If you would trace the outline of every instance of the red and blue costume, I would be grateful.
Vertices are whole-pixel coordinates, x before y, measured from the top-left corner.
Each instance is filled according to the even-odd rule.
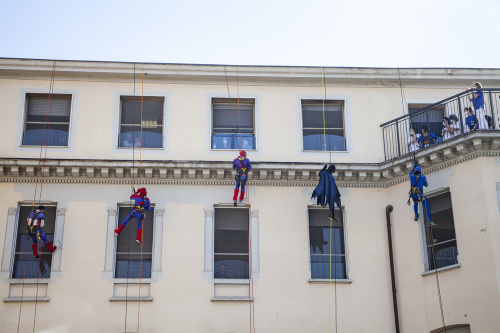
[[[129,198],[135,202],[133,209],[121,223],[117,229],[115,229],[115,234],[119,235],[129,221],[133,218],[137,219],[137,233],[136,242],[141,244],[142,240],[142,224],[144,217],[144,210],[151,211],[151,206],[149,198],[147,198],[147,193],[146,188],[140,188]]]
[[[37,240],[41,238],[44,242],[47,248],[49,249],[50,253],[54,252],[57,248],[57,246],[52,246],[42,229],[44,225],[44,216],[43,211],[44,213],[45,207],[40,205],[37,210],[34,210],[29,213],[27,220],[28,224],[27,231],[28,238],[30,236],[33,242],[32,247],[33,254],[35,258],[40,258],[37,249]]]
[[[241,150],[238,158],[234,159],[232,169],[236,170],[235,181],[236,179],[236,185],[233,198],[234,205],[236,205],[239,191],[241,185],[240,203],[244,198],[245,192],[245,188],[248,177],[248,172],[253,170],[249,159],[246,158],[247,155],[245,151]]]

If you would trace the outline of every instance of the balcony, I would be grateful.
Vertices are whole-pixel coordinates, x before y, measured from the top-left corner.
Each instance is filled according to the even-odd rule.
[[[434,146],[443,144],[448,140],[474,132],[496,132],[500,135],[500,88],[493,88],[491,89],[473,89],[465,91],[433,104],[417,110],[410,110],[409,114],[400,117],[392,120],[381,125],[384,145],[384,152],[385,162],[390,161],[409,154],[418,153],[416,151],[427,150]],[[421,128],[428,129],[429,135],[428,144],[422,140],[420,143],[412,144],[410,136],[410,128],[414,129],[417,135],[421,135]],[[444,117],[458,119],[453,127],[458,129],[451,136],[442,131],[445,126],[443,120]],[[473,101],[468,100],[474,94],[481,91],[483,92],[484,111],[475,109]],[[466,122],[468,115],[466,111],[469,107],[477,119],[477,126],[472,128]]]

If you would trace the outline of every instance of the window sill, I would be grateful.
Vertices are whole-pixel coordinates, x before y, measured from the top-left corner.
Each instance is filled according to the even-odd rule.
[[[38,279],[34,278],[27,278],[25,279],[24,280],[24,284],[47,284],[51,282],[51,279],[49,278]],[[12,278],[8,280],[10,284],[23,284],[23,279]]]
[[[215,297],[211,298],[211,301],[215,302],[222,301],[228,301],[232,302],[236,301],[245,302],[253,302],[253,298],[249,297],[233,297],[228,296],[224,297]]]
[[[309,279],[308,282],[313,284],[320,283],[324,284],[325,283],[331,283],[344,284],[348,284],[352,283],[352,280],[350,279]]]
[[[138,283],[145,284],[150,284],[152,280],[151,278],[145,278],[141,279],[137,278],[128,278],[130,279],[122,278],[114,278],[113,281],[113,283],[118,284],[140,284]]]
[[[139,149],[139,147],[116,147],[116,149],[123,150],[130,150]],[[166,150],[163,147],[159,148],[151,148],[143,147],[140,149],[145,150]]]
[[[461,265],[459,264],[456,264],[452,265],[444,267],[437,269],[438,274],[439,272],[451,270],[456,269],[461,267]],[[425,276],[435,274],[436,270],[432,270],[430,271],[426,271],[420,274],[423,276]]]
[[[49,302],[51,298],[47,297],[41,297],[35,298],[37,297],[28,296],[30,297],[22,297],[22,301],[25,302]],[[8,303],[12,303],[21,302],[21,297],[6,297],[8,298],[4,298],[4,302]]]
[[[142,297],[131,296],[127,297],[110,297],[109,300],[112,301],[145,301],[149,302],[153,301],[153,298],[151,297]]]
[[[214,279],[214,284],[221,284],[238,285],[247,285],[250,283],[249,279]]]
[[[21,145],[18,147],[23,148],[39,148],[44,147],[46,146],[34,145]],[[70,148],[70,146],[47,146],[47,148]]]

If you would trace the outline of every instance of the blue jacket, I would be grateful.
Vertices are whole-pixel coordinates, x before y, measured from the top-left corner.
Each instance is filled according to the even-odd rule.
[[[416,179],[416,175],[413,173],[413,169],[409,174],[411,185],[412,186],[419,187],[417,188],[423,189],[424,185],[426,188],[428,185],[428,183],[425,175],[421,175],[418,182],[414,185]]]

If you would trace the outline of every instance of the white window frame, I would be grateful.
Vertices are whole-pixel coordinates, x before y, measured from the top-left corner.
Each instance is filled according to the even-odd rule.
[[[325,151],[318,151],[304,150],[303,143],[303,131],[302,108],[302,100],[333,101],[343,103],[343,117],[344,127],[345,151],[327,151],[328,154],[334,154],[352,157],[353,156],[353,152],[351,148],[351,142],[353,141],[352,134],[351,109],[350,96],[346,95],[327,95],[326,97],[323,95],[295,95],[296,104],[296,113],[297,125],[296,129],[297,145],[297,152],[298,156],[311,158],[312,157],[323,158]]]
[[[228,94],[211,93],[206,95],[206,118],[205,151],[207,155],[225,155],[233,156],[238,149],[212,149],[212,132],[213,130],[212,125],[213,121],[212,102],[213,99],[229,99]],[[260,137],[261,137],[261,98],[259,94],[240,94],[239,99],[254,99],[254,133],[255,149],[246,149],[247,152],[251,152],[252,156],[257,156],[262,155],[262,149]],[[231,100],[236,100],[239,97],[231,95]],[[235,110],[237,111],[237,106]]]
[[[328,283],[332,282],[341,283],[352,283],[352,280],[350,279],[349,252],[348,240],[347,233],[347,214],[345,210],[345,206],[342,206],[342,213],[343,229],[345,260],[346,279],[311,279],[311,253],[310,236],[309,232],[310,228],[309,219],[309,210],[315,209],[322,210],[328,210],[328,208],[323,208],[319,206],[315,205],[307,205],[307,234],[308,256],[308,262],[309,276],[308,283]]]
[[[429,275],[435,273],[435,269],[430,270],[430,267],[428,259],[429,258],[427,245],[426,232],[425,228],[426,228],[425,216],[427,216],[427,212],[424,211],[421,203],[419,203],[418,208],[420,214],[418,224],[419,222],[419,228],[421,247],[422,262],[424,266],[425,271],[420,275],[424,276]],[[443,271],[449,270],[461,267],[459,260],[459,252],[458,248],[459,244],[455,225],[455,216],[453,220],[455,232],[455,240],[457,244],[457,264],[455,264],[443,267],[437,269],[438,272]],[[451,194],[450,188],[446,187],[425,193],[425,195],[428,199],[442,194],[449,193]]]
[[[17,151],[34,151],[32,152],[40,151],[41,146],[23,145],[23,140],[27,110],[28,95],[47,95],[48,91],[45,89],[40,89],[28,88],[20,90],[16,136],[17,139],[15,149]],[[71,95],[70,119],[68,133],[68,142],[67,146],[48,146],[46,150],[54,152],[63,150],[70,152],[74,151],[74,131],[73,129],[76,123],[77,116],[78,94],[78,90],[54,89],[52,95]]]
[[[121,122],[121,97],[142,97],[136,91],[134,96],[134,91],[114,91],[113,115],[113,129],[110,146],[112,153],[125,154],[130,154],[134,147],[118,147]],[[163,108],[163,148],[142,148],[147,154],[158,155],[169,154],[170,119],[170,93],[164,92],[145,91],[142,96],[147,97],[155,97],[164,99]]]

